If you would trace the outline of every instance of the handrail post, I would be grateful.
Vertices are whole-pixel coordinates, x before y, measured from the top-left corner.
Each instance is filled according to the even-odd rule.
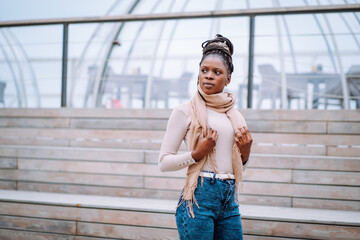
[[[247,104],[247,108],[252,108],[253,84],[253,73],[254,65],[253,67],[254,61],[254,43],[255,31],[254,33],[255,27],[255,16],[250,16],[249,19],[249,47],[248,66],[248,78]]]
[[[68,23],[64,23],[63,26],[63,42],[62,61],[62,70],[61,89],[61,107],[66,107],[67,105],[67,72],[68,52],[68,28],[69,24]]]

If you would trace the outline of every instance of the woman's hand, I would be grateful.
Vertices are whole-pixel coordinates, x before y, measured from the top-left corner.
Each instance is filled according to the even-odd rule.
[[[215,147],[217,139],[218,139],[218,135],[216,130],[213,130],[210,128],[209,127],[207,131],[204,130],[203,132],[203,136],[201,136],[197,145],[196,149],[193,150],[191,154],[193,159],[197,162],[204,158],[211,150]]]
[[[249,157],[252,143],[253,141],[252,137],[249,131],[246,127],[241,127],[236,130],[235,131],[235,135],[234,139],[241,153],[241,157],[244,165],[247,161]]]

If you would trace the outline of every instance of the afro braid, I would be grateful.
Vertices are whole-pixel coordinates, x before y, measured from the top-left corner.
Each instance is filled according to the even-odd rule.
[[[221,57],[222,58],[229,73],[232,74],[232,73],[234,69],[232,61],[233,47],[233,45],[229,39],[217,33],[216,38],[209,40],[206,41],[202,43],[203,53],[202,60],[201,58],[200,64],[201,66],[201,64],[205,58],[206,57],[210,55],[217,55]]]

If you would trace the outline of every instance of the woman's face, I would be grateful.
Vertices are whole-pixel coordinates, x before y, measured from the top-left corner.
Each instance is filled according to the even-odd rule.
[[[221,57],[216,55],[208,55],[203,61],[200,66],[199,77],[199,82],[200,86],[204,93],[209,95],[218,93],[222,92],[225,86],[230,82],[231,76],[228,72],[226,67]]]

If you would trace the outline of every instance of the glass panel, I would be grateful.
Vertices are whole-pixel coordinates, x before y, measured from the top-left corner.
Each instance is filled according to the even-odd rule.
[[[68,74],[68,105],[71,107],[81,107],[94,106],[95,102],[95,93],[94,89],[98,86],[103,75],[101,71],[108,62],[106,61],[108,53],[112,47],[116,47],[121,43],[113,41],[115,37],[117,30],[121,25],[121,23],[109,23],[105,24],[91,24],[69,25],[69,51]]]
[[[238,95],[238,107],[246,108],[247,90],[248,50],[249,39],[248,17],[232,17],[230,18],[218,18],[95,24],[70,24],[69,30],[68,77],[67,102],[70,107],[128,107],[141,108],[145,106],[145,100],[149,99],[148,106],[157,108],[172,107],[190,99],[195,92],[199,63],[201,56],[201,43],[219,33],[230,38],[235,45],[234,61],[235,69],[228,90]],[[338,109],[348,105],[352,108],[359,108],[359,85],[357,78],[357,67],[360,60],[360,37],[359,12],[355,13],[303,14],[277,16],[259,16],[255,18],[255,42],[253,106],[259,108],[301,108]],[[0,28],[0,92],[0,106],[19,107],[60,107],[62,42],[62,25],[53,26]],[[240,1],[226,0],[176,1],[151,0],[138,2],[134,14],[144,14],[191,11],[208,11],[226,9],[261,8],[281,6],[293,6],[343,4],[343,0],[324,1],[312,0],[302,1],[268,0]],[[93,16],[117,15],[127,13],[137,1],[110,1],[97,8],[94,0],[89,0],[89,8],[80,13],[75,9],[78,3],[73,4],[74,8],[63,11],[68,0],[63,1],[57,5],[53,3],[47,3],[49,7],[46,15],[40,15],[38,8],[33,12],[39,15],[20,15],[21,9],[15,11],[19,16],[9,14],[15,6],[28,7],[27,3],[19,4],[19,0],[15,0],[6,6],[7,11],[0,7],[1,20],[21,19],[25,16],[29,19],[46,17]],[[159,99],[161,95],[158,90],[149,90],[147,95],[145,90],[155,88],[158,83],[164,86],[182,78],[185,73],[192,74],[187,86],[187,94],[180,98],[172,88],[167,98]],[[48,1],[35,0],[37,4],[41,5]],[[359,2],[348,0],[349,4]]]
[[[234,60],[235,70],[228,90],[237,95],[241,84],[247,84],[247,78],[248,18],[223,18],[219,19],[200,19],[138,22],[130,22],[123,24],[100,24],[70,25],[69,68],[69,104],[73,107],[143,108],[147,99],[146,88],[150,89],[148,97],[148,107],[159,108],[171,108],[189,100],[196,91],[196,86],[199,63],[201,56],[201,45],[203,41],[215,37],[215,32],[220,32],[232,40],[235,47]],[[230,26],[237,26],[237,32]]]
[[[309,108],[330,109],[339,109],[345,106],[345,96],[342,89],[345,81],[348,89],[347,93],[349,100],[350,108],[356,108],[359,94],[360,83],[349,75],[349,71],[355,73],[360,61],[359,46],[360,25],[354,23],[355,17],[354,13],[301,15],[257,17],[256,22],[255,55],[255,75],[259,77],[255,78],[255,84],[259,84],[260,92],[257,108],[281,108],[286,106],[297,109]]]
[[[0,80],[5,87],[0,94],[0,100],[4,95],[4,100],[3,105],[7,107],[60,107],[62,54],[62,26],[55,26],[21,27],[15,28],[6,28],[0,29],[0,43],[1,47],[0,52]]]

